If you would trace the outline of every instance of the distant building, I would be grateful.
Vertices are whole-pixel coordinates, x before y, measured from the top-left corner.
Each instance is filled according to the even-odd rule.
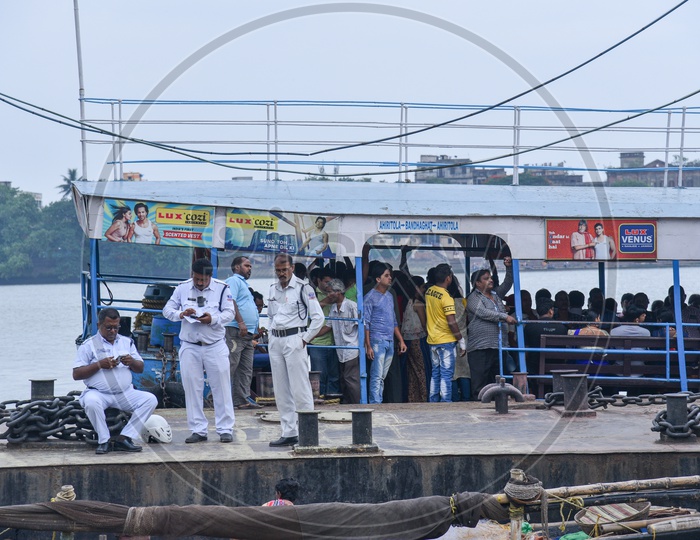
[[[421,155],[418,168],[428,168],[434,166],[439,166],[443,168],[422,171],[418,170],[415,175],[415,183],[473,184],[482,184],[492,178],[503,178],[506,174],[504,168],[481,168],[469,166],[473,162],[469,159],[462,159],[445,155]]]
[[[141,173],[137,172],[124,172],[123,175],[122,180],[127,181],[146,181],[146,180]]]
[[[561,162],[554,166],[551,162],[533,166],[525,165],[523,175],[533,177],[543,178],[549,184],[559,186],[583,186],[583,174],[570,174],[564,167],[565,163]]]
[[[663,160],[656,159],[644,165],[645,152],[620,153],[620,171],[611,170],[607,171],[607,181],[609,186],[622,185],[633,183],[645,186],[654,187],[663,187],[666,164]],[[683,187],[700,187],[700,170],[689,170],[683,169],[682,182]],[[670,169],[667,173],[667,186],[677,188],[679,171]]]
[[[31,192],[20,190],[21,191],[28,194],[32,196],[36,202],[39,208],[43,207],[42,206],[43,201],[43,197],[41,193]],[[0,185],[5,186],[9,188],[12,188],[12,183],[9,181],[0,181]]]

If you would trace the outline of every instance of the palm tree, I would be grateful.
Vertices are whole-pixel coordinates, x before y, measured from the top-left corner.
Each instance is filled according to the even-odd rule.
[[[77,169],[68,169],[68,175],[62,175],[63,182],[56,187],[61,193],[62,199],[66,199],[70,196],[71,192],[71,186],[72,182],[82,180],[84,179],[82,177],[78,178]]]

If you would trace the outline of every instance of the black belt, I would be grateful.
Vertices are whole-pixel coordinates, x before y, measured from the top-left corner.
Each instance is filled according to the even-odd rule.
[[[212,345],[217,343],[222,340],[217,340],[216,342],[210,343],[205,343],[201,341],[196,342],[192,342],[183,340],[181,340],[185,343],[191,344],[199,346],[207,346]]]
[[[295,327],[297,328],[283,329],[271,329],[270,332],[273,336],[278,337],[285,337],[297,334],[297,333],[306,331],[306,327]]]

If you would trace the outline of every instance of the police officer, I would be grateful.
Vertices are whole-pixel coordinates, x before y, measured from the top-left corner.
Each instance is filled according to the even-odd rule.
[[[184,442],[195,443],[207,440],[208,422],[203,410],[204,370],[213,394],[216,429],[221,442],[227,443],[233,440],[232,432],[235,421],[231,391],[230,368],[228,356],[229,350],[225,341],[225,325],[234,319],[235,310],[229,286],[223,282],[212,278],[213,268],[209,259],[201,258],[192,263],[192,278],[178,285],[163,310],[163,315],[172,322],[182,321],[180,333],[180,369],[185,393],[188,427],[193,434]]]
[[[278,281],[270,287],[268,298],[268,315],[270,320],[269,341],[269,352],[276,403],[281,419],[282,435],[280,439],[269,443],[271,447],[292,446],[298,442],[298,410],[313,410],[313,396],[309,378],[310,366],[306,346],[316,335],[324,324],[324,314],[312,287],[298,279],[293,273],[294,267],[292,257],[287,254],[280,254],[275,257],[274,266]]]
[[[136,452],[141,451],[142,447],[133,443],[133,438],[138,439],[144,423],[151,415],[157,405],[157,399],[152,393],[135,390],[132,384],[132,373],[143,373],[144,363],[130,338],[119,335],[120,317],[119,312],[113,308],[105,308],[98,313],[98,334],[83,343],[78,350],[73,372],[73,380],[83,380],[87,388],[82,393],[79,400],[98,436],[97,454],[104,454],[112,450],[119,451]],[[115,408],[132,413],[131,419],[110,445],[110,432],[106,422],[105,408]]]

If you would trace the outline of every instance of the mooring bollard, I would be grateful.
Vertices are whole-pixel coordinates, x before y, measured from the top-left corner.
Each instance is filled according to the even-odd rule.
[[[562,369],[560,370],[551,370],[552,378],[552,386],[553,384],[552,392],[555,393],[564,392],[563,388],[562,375],[576,374],[579,372],[575,369]]]
[[[146,352],[148,347],[150,333],[140,330],[135,330],[132,334],[136,335],[136,347],[139,352]]]
[[[352,445],[373,445],[372,426],[372,415],[373,409],[356,409],[350,411],[352,415]]]
[[[564,405],[566,413],[573,414],[584,412],[589,410],[588,399],[588,393],[587,374],[569,374],[561,376],[564,396]]]
[[[695,443],[698,438],[694,431],[694,421],[689,422],[688,403],[688,395],[684,393],[674,393],[670,394],[665,394],[667,409],[659,413],[653,423],[652,431],[659,431],[661,442],[686,443],[690,442]]]
[[[513,386],[517,389],[524,395],[528,393],[528,383],[527,378],[528,372],[512,372],[513,380]]]
[[[320,411],[310,410],[312,411],[297,411],[299,422],[299,446],[304,447],[310,447],[319,446],[318,421],[318,416]]]
[[[666,418],[669,423],[675,426],[683,426],[688,422],[687,399],[687,394],[677,394],[666,394],[667,413]]]
[[[50,400],[54,398],[54,383],[56,379],[40,380],[30,379],[31,387],[31,401],[40,400]]]
[[[177,334],[176,333],[164,332],[163,335],[163,347],[164,351],[169,353],[173,352],[174,346],[174,338]]]

